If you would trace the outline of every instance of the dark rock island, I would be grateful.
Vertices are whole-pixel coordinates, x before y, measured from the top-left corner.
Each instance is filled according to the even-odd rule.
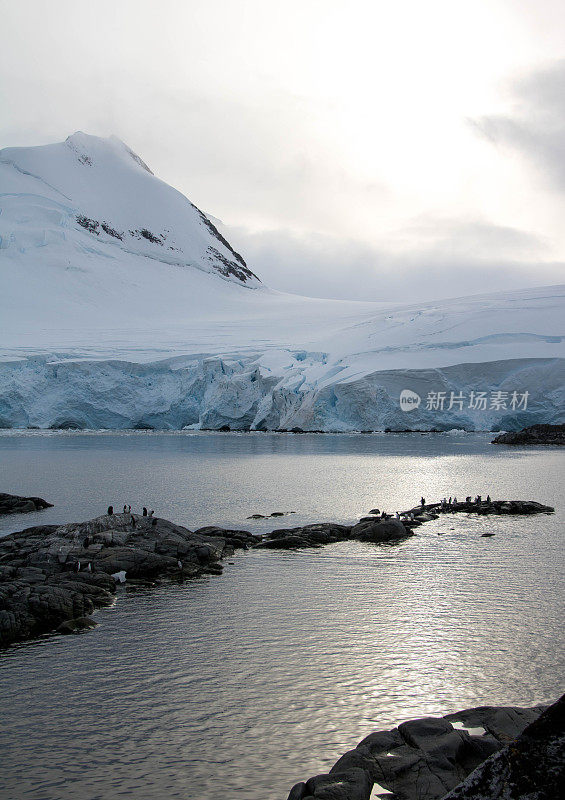
[[[506,500],[496,500],[477,498],[458,502],[444,502],[424,504],[395,515],[383,514],[377,509],[372,510],[369,516],[363,517],[356,525],[350,526],[333,523],[319,523],[300,527],[278,529],[265,535],[257,547],[268,549],[295,549],[318,547],[338,541],[355,540],[379,544],[394,544],[414,535],[414,529],[425,523],[439,518],[441,514],[469,513],[481,515],[529,515],[554,512],[554,508],[532,501]]]
[[[546,424],[538,424],[525,428],[520,431],[503,433],[496,437],[491,443],[496,444],[519,445],[565,445],[565,424],[558,424],[554,425]]]
[[[0,515],[32,512],[42,510],[53,506],[42,498],[36,497],[23,497],[0,493]]]
[[[96,608],[113,604],[117,582],[134,579],[182,578],[222,572],[219,558],[258,541],[251,533],[208,528],[196,533],[162,519],[128,514],[103,515],[87,522],[33,527],[0,539],[0,645],[5,645],[59,628],[64,633],[86,630],[96,624],[89,617]]]

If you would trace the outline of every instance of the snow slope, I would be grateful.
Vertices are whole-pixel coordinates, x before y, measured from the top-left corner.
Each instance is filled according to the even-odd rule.
[[[386,428],[514,428],[535,422],[563,421],[565,402],[565,286],[557,286],[410,305],[313,299],[276,292],[264,286],[206,217],[180,193],[158,180],[132,151],[115,137],[107,140],[78,133],[58,145],[0,150],[0,426],[8,427],[165,428],[229,426],[236,429],[379,430]],[[407,413],[400,408],[399,395],[404,388],[420,394],[421,404]],[[444,407],[426,408],[429,393],[446,392]],[[471,392],[485,392],[487,407],[468,407]],[[512,408],[512,392],[522,397],[528,391],[527,404]],[[492,392],[507,392],[504,405],[493,406]],[[461,399],[449,408],[452,392]]]
[[[217,230],[211,221],[181,194],[154,176],[142,160],[117,138],[103,139],[77,132],[62,143],[28,148],[6,148],[0,152],[0,183],[3,200],[3,214],[0,247],[24,255],[48,245],[62,257],[65,252],[72,264],[73,257],[91,253],[103,258],[118,258],[121,254],[147,257],[181,267],[188,266],[222,275],[230,280],[257,285],[259,281]]]

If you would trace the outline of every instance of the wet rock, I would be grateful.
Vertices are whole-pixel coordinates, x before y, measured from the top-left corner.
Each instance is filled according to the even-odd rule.
[[[351,538],[366,542],[379,543],[395,541],[399,541],[413,535],[411,531],[399,520],[395,519],[382,520],[378,519],[371,519],[367,521],[362,521],[353,527],[351,531]]]
[[[347,752],[337,761],[330,771],[330,774],[347,772],[353,769],[359,769],[363,770],[370,776],[372,781],[377,781],[374,762],[371,758],[370,753],[360,746],[355,749]]]
[[[369,797],[374,782],[393,793],[395,800],[462,800],[548,800],[560,796],[556,788],[563,775],[564,756],[563,703],[561,699],[561,710],[550,716],[546,724],[540,716],[545,708],[484,707],[466,710],[440,718],[426,717],[406,722],[391,730],[374,732],[361,741],[357,747],[340,758],[328,775],[317,776],[295,786],[288,800],[308,800],[312,798],[338,798],[342,800],[356,800]],[[520,768],[528,775],[537,775],[529,785],[539,785],[543,770],[551,770],[550,792],[546,794],[491,794],[492,780],[482,781],[473,787],[474,794],[448,794],[478,767],[496,759],[506,751],[513,754],[514,746],[507,748],[509,742],[520,742],[523,733],[526,738],[522,751],[525,757],[532,751],[529,761],[522,760]],[[517,781],[520,774],[518,766],[514,765],[514,774]],[[537,770],[536,759],[541,759],[543,767]],[[531,727],[534,733],[528,736]]]
[[[223,573],[223,566],[220,564],[215,564],[211,563],[204,567],[200,570],[200,574],[212,574],[219,575]]]
[[[259,548],[270,549],[299,549],[320,546],[303,537],[290,533],[287,535],[271,539],[268,538],[256,546]]]
[[[178,559],[171,555],[165,555],[132,546],[133,547],[120,547],[112,548],[109,552],[101,551],[95,560],[94,569],[111,575],[123,571],[131,577],[153,577],[171,571],[176,571]]]
[[[39,497],[25,497],[10,495],[11,494],[0,493],[0,515],[35,512],[46,508],[53,507],[50,503]]]
[[[372,782],[364,769],[353,768],[346,771],[334,772],[317,776],[308,780],[306,786],[310,796],[319,800],[369,800],[372,786]]]
[[[548,506],[532,501],[520,501],[514,500],[512,501],[496,501],[491,503],[492,511],[489,509],[487,503],[487,509],[480,508],[479,513],[492,513],[516,515],[531,515],[541,513],[552,513],[555,511],[554,507]]]
[[[317,523],[297,528],[275,530],[265,536],[256,547],[268,549],[290,549],[313,548],[339,541],[349,539],[351,528],[337,523]]]
[[[268,549],[290,549],[313,548],[332,543],[352,539],[370,542],[379,543],[399,541],[414,534],[400,521],[395,519],[384,520],[368,517],[353,527],[331,523],[318,523],[296,528],[280,529],[267,534],[257,547]]]
[[[491,443],[495,444],[518,445],[565,445],[565,424],[538,424],[523,429],[517,432],[510,432],[501,434],[493,439]]]
[[[445,800],[526,800],[553,800],[564,796],[565,778],[565,695],[558,702],[551,706],[521,732],[513,742],[491,756],[466,779],[445,796]]]
[[[307,788],[306,783],[302,782],[296,784],[292,787],[288,796],[287,800],[303,800],[309,794]]]
[[[95,628],[97,624],[94,619],[87,617],[80,617],[75,619],[67,620],[57,627],[57,632],[63,634],[77,634]]]
[[[536,720],[548,706],[540,705],[531,708],[513,707],[480,707],[466,710],[447,715],[443,718],[452,723],[461,723],[468,729],[474,729],[483,728],[501,744],[506,744],[516,739],[526,727]]]
[[[225,529],[215,526],[206,526],[195,531],[195,534],[212,537],[218,537],[224,540],[235,549],[247,549],[254,546],[260,541],[260,537],[257,536],[248,531],[243,530]]]
[[[222,568],[218,563],[226,547],[226,539],[219,535],[221,529],[213,529],[214,536],[197,533],[163,519],[126,514],[102,515],[92,520],[60,526],[35,526],[0,539],[0,646],[56,629],[63,624],[68,629],[71,620],[89,617],[95,609],[113,603],[117,581],[112,576],[127,573],[128,581],[186,577],[205,573],[219,574]],[[233,531],[233,541],[244,543],[251,534]]]
[[[40,583],[45,583],[47,579],[47,571],[34,567],[20,567],[15,570],[14,577],[17,579],[25,582],[29,584]]]

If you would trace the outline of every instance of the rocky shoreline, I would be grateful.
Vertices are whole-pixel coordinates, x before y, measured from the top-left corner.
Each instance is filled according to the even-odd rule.
[[[222,572],[221,558],[232,554],[238,548],[286,549],[317,548],[334,542],[353,540],[378,544],[396,544],[414,535],[414,529],[447,513],[495,514],[500,515],[550,513],[555,509],[532,501],[467,500],[461,503],[450,501],[425,504],[392,516],[375,509],[353,526],[325,523],[275,530],[261,537],[244,530],[234,530],[210,526],[193,531],[164,519],[127,513],[102,515],[86,522],[32,527],[0,538],[0,647],[48,632],[73,633],[94,627],[93,610],[114,603],[117,584],[122,582],[175,580]]]
[[[481,707],[464,710],[441,717],[426,717],[406,722],[391,730],[373,732],[339,759],[329,772],[295,784],[290,791],[287,800],[367,800],[381,796],[396,800],[505,800],[557,800],[565,780],[565,696],[551,706],[519,707]]]
[[[491,443],[494,444],[519,445],[565,445],[565,424],[549,425],[551,424],[538,424],[525,428],[520,431],[503,433],[496,437]]]
[[[257,542],[257,538],[248,532],[223,530],[209,528],[194,532],[163,519],[126,513],[106,515],[81,523],[37,526],[0,538],[0,646],[31,638],[46,632],[57,630],[62,633],[78,632],[96,626],[91,616],[95,609],[113,604],[117,585],[121,582],[154,581],[165,579],[180,580],[205,574],[219,574],[222,570],[220,558]]]
[[[265,535],[257,547],[268,549],[297,549],[321,546],[340,541],[354,540],[379,544],[393,544],[414,535],[414,529],[445,514],[468,513],[482,515],[532,515],[542,513],[554,513],[553,507],[543,505],[534,501],[469,499],[462,502],[455,502],[451,499],[445,501],[420,505],[403,512],[398,512],[393,515],[383,513],[378,509],[373,509],[368,516],[364,517],[354,526],[348,526],[335,523],[319,523],[300,527],[279,529]]]

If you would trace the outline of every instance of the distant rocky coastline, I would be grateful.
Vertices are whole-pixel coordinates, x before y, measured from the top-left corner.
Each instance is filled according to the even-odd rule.
[[[426,717],[406,722],[391,730],[373,732],[338,760],[329,773],[318,775],[293,786],[286,800],[367,800],[381,796],[397,800],[557,800],[565,784],[565,696],[550,707],[483,707],[464,710],[441,717]]]
[[[0,493],[0,515],[5,515],[19,513],[27,513],[42,510],[46,508],[53,507],[52,504],[39,497],[22,497],[4,493]]]
[[[437,518],[443,514],[469,513],[481,515],[529,515],[554,512],[554,508],[532,501],[504,500],[495,500],[478,498],[458,502],[451,499],[440,502],[424,504],[391,516],[374,508],[369,516],[363,517],[355,526],[348,526],[335,523],[318,523],[300,527],[279,529],[265,535],[256,547],[268,549],[297,549],[321,546],[339,541],[354,540],[379,544],[393,544],[414,535],[414,529]]]
[[[554,425],[544,424],[536,424],[516,432],[509,432],[501,434],[491,441],[492,444],[520,445],[565,445],[565,424],[558,424]]]

